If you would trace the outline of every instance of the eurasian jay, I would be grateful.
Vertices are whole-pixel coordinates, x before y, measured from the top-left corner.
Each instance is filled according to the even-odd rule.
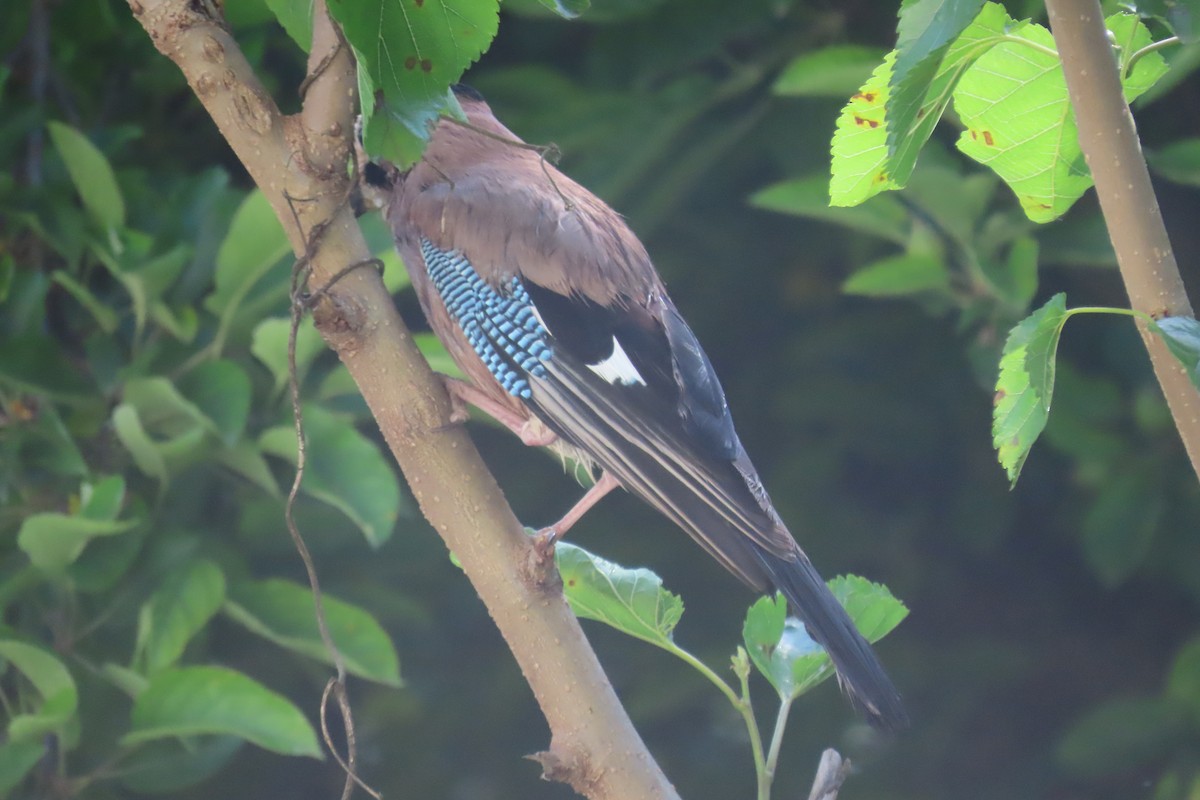
[[[485,411],[533,445],[549,445],[602,471],[599,480],[561,521],[543,532],[551,543],[607,492],[618,486],[634,493],[684,530],[723,566],[758,592],[778,589],[833,661],[844,691],[872,725],[891,730],[908,724],[900,697],[871,649],[778,516],[735,431],[725,397],[708,357],[670,298],[645,249],[620,216],[589,191],[562,173],[500,123],[477,91],[461,86],[454,88],[469,125],[443,118],[437,125],[422,159],[407,172],[372,164],[365,178],[383,192],[386,217],[430,325],[469,380],[447,382],[452,395]]]

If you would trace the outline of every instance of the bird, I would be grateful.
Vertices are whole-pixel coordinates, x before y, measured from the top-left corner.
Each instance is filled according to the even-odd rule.
[[[362,180],[374,190],[428,322],[466,378],[445,381],[453,400],[487,412],[530,445],[550,446],[599,470],[598,480],[559,522],[542,531],[551,544],[607,493],[619,487],[641,498],[687,533],[718,562],[757,592],[780,591],[814,640],[828,652],[850,704],[876,728],[892,732],[909,725],[902,699],[877,657],[778,515],[736,432],[723,389],[705,351],[671,299],[643,244],[618,212],[549,162],[543,149],[525,143],[498,120],[480,92],[460,83],[452,88],[466,120],[443,116],[435,125],[421,159],[405,170],[380,160],[365,163]]]

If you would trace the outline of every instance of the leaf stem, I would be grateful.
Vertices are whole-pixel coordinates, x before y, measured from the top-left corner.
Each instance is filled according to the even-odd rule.
[[[765,764],[765,781],[768,795],[775,776],[776,768],[786,725],[792,704],[795,698],[794,696],[782,697],[773,732],[770,747]],[[760,800],[767,800],[767,799],[760,790]]]
[[[1109,314],[1133,317],[1149,325],[1155,324],[1156,320],[1149,314],[1135,309],[1115,307],[1077,307],[1067,309],[1064,316],[1064,320],[1076,314]]]
[[[1178,36],[1173,36],[1154,42],[1153,42],[1134,52],[1129,58],[1125,65],[1122,77],[1129,76],[1138,60],[1148,54],[1172,45],[1179,44],[1181,40]]]
[[[753,710],[749,686],[750,669],[746,652],[739,647],[738,653],[742,662],[737,672],[740,681],[742,697],[736,706],[743,717],[750,739],[757,781],[757,800],[769,800],[771,780],[767,773],[761,736]]]
[[[1059,55],[1056,49],[1041,44],[1022,37],[1006,34],[998,38],[1002,41],[1019,43],[1044,54],[1051,56],[1058,60]]]
[[[724,694],[731,704],[738,706],[742,701],[734,690],[707,665],[689,652],[679,647],[672,642],[670,647],[663,647],[666,651],[675,655],[690,665],[705,677]]]

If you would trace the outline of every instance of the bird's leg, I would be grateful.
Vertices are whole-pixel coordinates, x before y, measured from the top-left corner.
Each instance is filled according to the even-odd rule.
[[[513,433],[526,445],[535,447],[548,446],[556,442],[559,437],[539,420],[533,417],[524,417],[502,403],[496,401],[481,389],[465,381],[447,376],[441,376],[452,402],[451,421],[457,423],[465,422],[468,418],[467,405],[474,406],[487,414]]]
[[[553,547],[580,518],[612,490],[620,487],[620,483],[607,472],[603,472],[599,479],[559,521],[538,531],[535,537],[534,545],[540,557],[544,558],[553,552]]]

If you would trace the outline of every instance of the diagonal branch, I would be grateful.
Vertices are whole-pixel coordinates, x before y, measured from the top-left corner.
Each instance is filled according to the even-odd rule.
[[[347,273],[322,295],[314,313],[319,329],[353,375],[427,518],[457,557],[512,650],[553,732],[550,750],[540,758],[552,778],[567,782],[590,798],[676,798],[676,794],[642,744],[561,594],[528,578],[532,546],[462,428],[449,425],[449,404],[444,390],[421,357],[376,272],[358,268]],[[350,264],[366,263],[370,256],[347,202],[345,162],[351,144],[354,76],[339,37],[324,21],[314,26],[314,44],[304,109],[298,117],[284,117],[261,85],[220,19],[195,0],[128,0],[131,8],[160,51],[177,64],[223,135],[271,203],[298,256],[308,258],[314,287],[326,286]],[[316,2],[314,19],[325,17],[324,3]],[[310,239],[316,242],[315,252],[306,252]]]
[[[1129,107],[1123,97],[1118,70],[1098,0],[1045,0],[1052,31],[1061,57],[1069,94],[1076,117],[1081,147],[1093,176],[1101,207],[1132,307],[1155,317],[1194,316],[1164,225]],[[1139,322],[1138,326],[1156,374],[1194,469],[1200,476],[1200,395],[1164,343]]]

